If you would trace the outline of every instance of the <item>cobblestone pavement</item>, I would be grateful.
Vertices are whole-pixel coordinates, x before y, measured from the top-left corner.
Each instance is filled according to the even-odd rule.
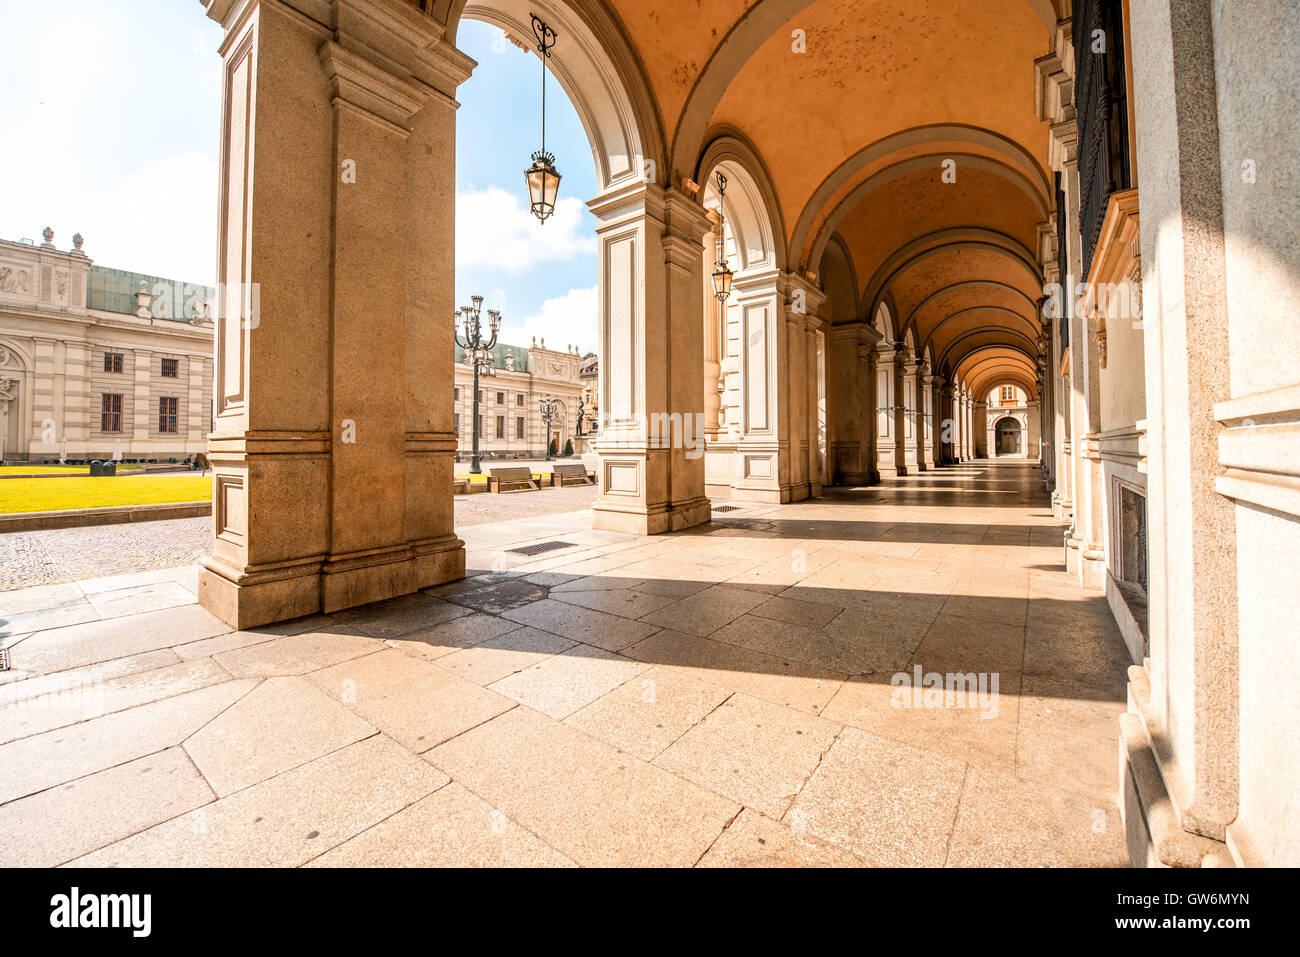
[[[455,496],[455,519],[457,527],[462,527],[572,511],[590,507],[595,501],[597,490],[596,486],[571,486],[560,488],[545,488],[535,491],[495,493],[479,493]]]
[[[210,540],[210,518],[195,518],[0,534],[0,592],[38,585],[78,581],[91,578],[190,565],[209,550]],[[589,508],[596,496],[595,486],[573,486],[532,492],[462,495],[455,498],[456,526],[462,527]]]
[[[0,592],[38,585],[78,581],[91,578],[189,565],[210,548],[210,519],[194,518],[0,534]]]

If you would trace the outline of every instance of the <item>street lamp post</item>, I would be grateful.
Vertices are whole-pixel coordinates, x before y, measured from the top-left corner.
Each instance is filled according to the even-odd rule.
[[[480,374],[489,376],[494,375],[495,361],[493,350],[497,342],[502,315],[496,310],[488,309],[490,336],[485,342],[482,334],[481,317],[482,296],[471,296],[472,306],[463,306],[453,316],[453,330],[456,344],[465,350],[466,359],[473,367],[473,417],[471,423],[473,438],[470,474],[481,474],[479,438],[479,384]],[[462,326],[464,335],[463,342],[460,333]]]
[[[541,397],[539,401],[539,411],[546,428],[546,461],[551,461],[551,422],[558,416],[559,408],[559,400],[549,397]],[[557,458],[559,451],[557,446]]]

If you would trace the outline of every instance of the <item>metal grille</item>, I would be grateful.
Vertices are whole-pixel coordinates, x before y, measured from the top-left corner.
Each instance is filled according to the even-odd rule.
[[[8,649],[0,649],[0,672],[2,672],[10,670],[10,659]]]
[[[740,506],[728,505],[721,506],[716,506],[711,509],[714,513],[735,511],[740,510]]]
[[[1080,201],[1080,225],[1083,259],[1079,281],[1086,281],[1100,234],[1110,196],[1115,191],[1129,188],[1127,102],[1124,66],[1124,44],[1121,0],[1086,0],[1076,7],[1074,30],[1076,77],[1074,92],[1078,125]],[[1095,35],[1105,36],[1105,53],[1093,53]]]
[[[576,543],[572,543],[564,541],[551,541],[527,545],[516,548],[507,549],[507,553],[531,556],[540,554],[554,550],[572,547],[576,547]]]

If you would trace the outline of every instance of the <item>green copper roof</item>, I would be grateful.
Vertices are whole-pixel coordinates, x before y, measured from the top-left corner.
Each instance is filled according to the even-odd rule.
[[[91,265],[89,270],[87,293],[87,308],[134,315],[137,311],[136,293],[142,281],[146,283],[146,290],[155,296],[150,309],[156,318],[187,321],[202,315],[201,308],[196,313],[195,300],[204,300],[215,295],[215,289],[200,284],[186,283],[140,273]]]
[[[511,345],[503,343],[498,343],[493,350],[495,358],[494,368],[504,370],[506,367],[505,356],[511,353],[514,357],[514,372],[529,372],[529,350],[525,347]],[[455,362],[460,363],[464,361],[465,353],[463,348],[457,346],[455,350]]]

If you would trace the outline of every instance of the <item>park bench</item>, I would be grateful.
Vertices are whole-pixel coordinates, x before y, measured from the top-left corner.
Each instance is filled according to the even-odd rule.
[[[553,485],[563,487],[571,484],[586,485],[594,484],[594,480],[589,475],[585,465],[577,463],[556,463],[553,467]]]
[[[539,489],[537,482],[532,478],[531,469],[527,467],[490,467],[489,490],[498,493],[507,490]]]

